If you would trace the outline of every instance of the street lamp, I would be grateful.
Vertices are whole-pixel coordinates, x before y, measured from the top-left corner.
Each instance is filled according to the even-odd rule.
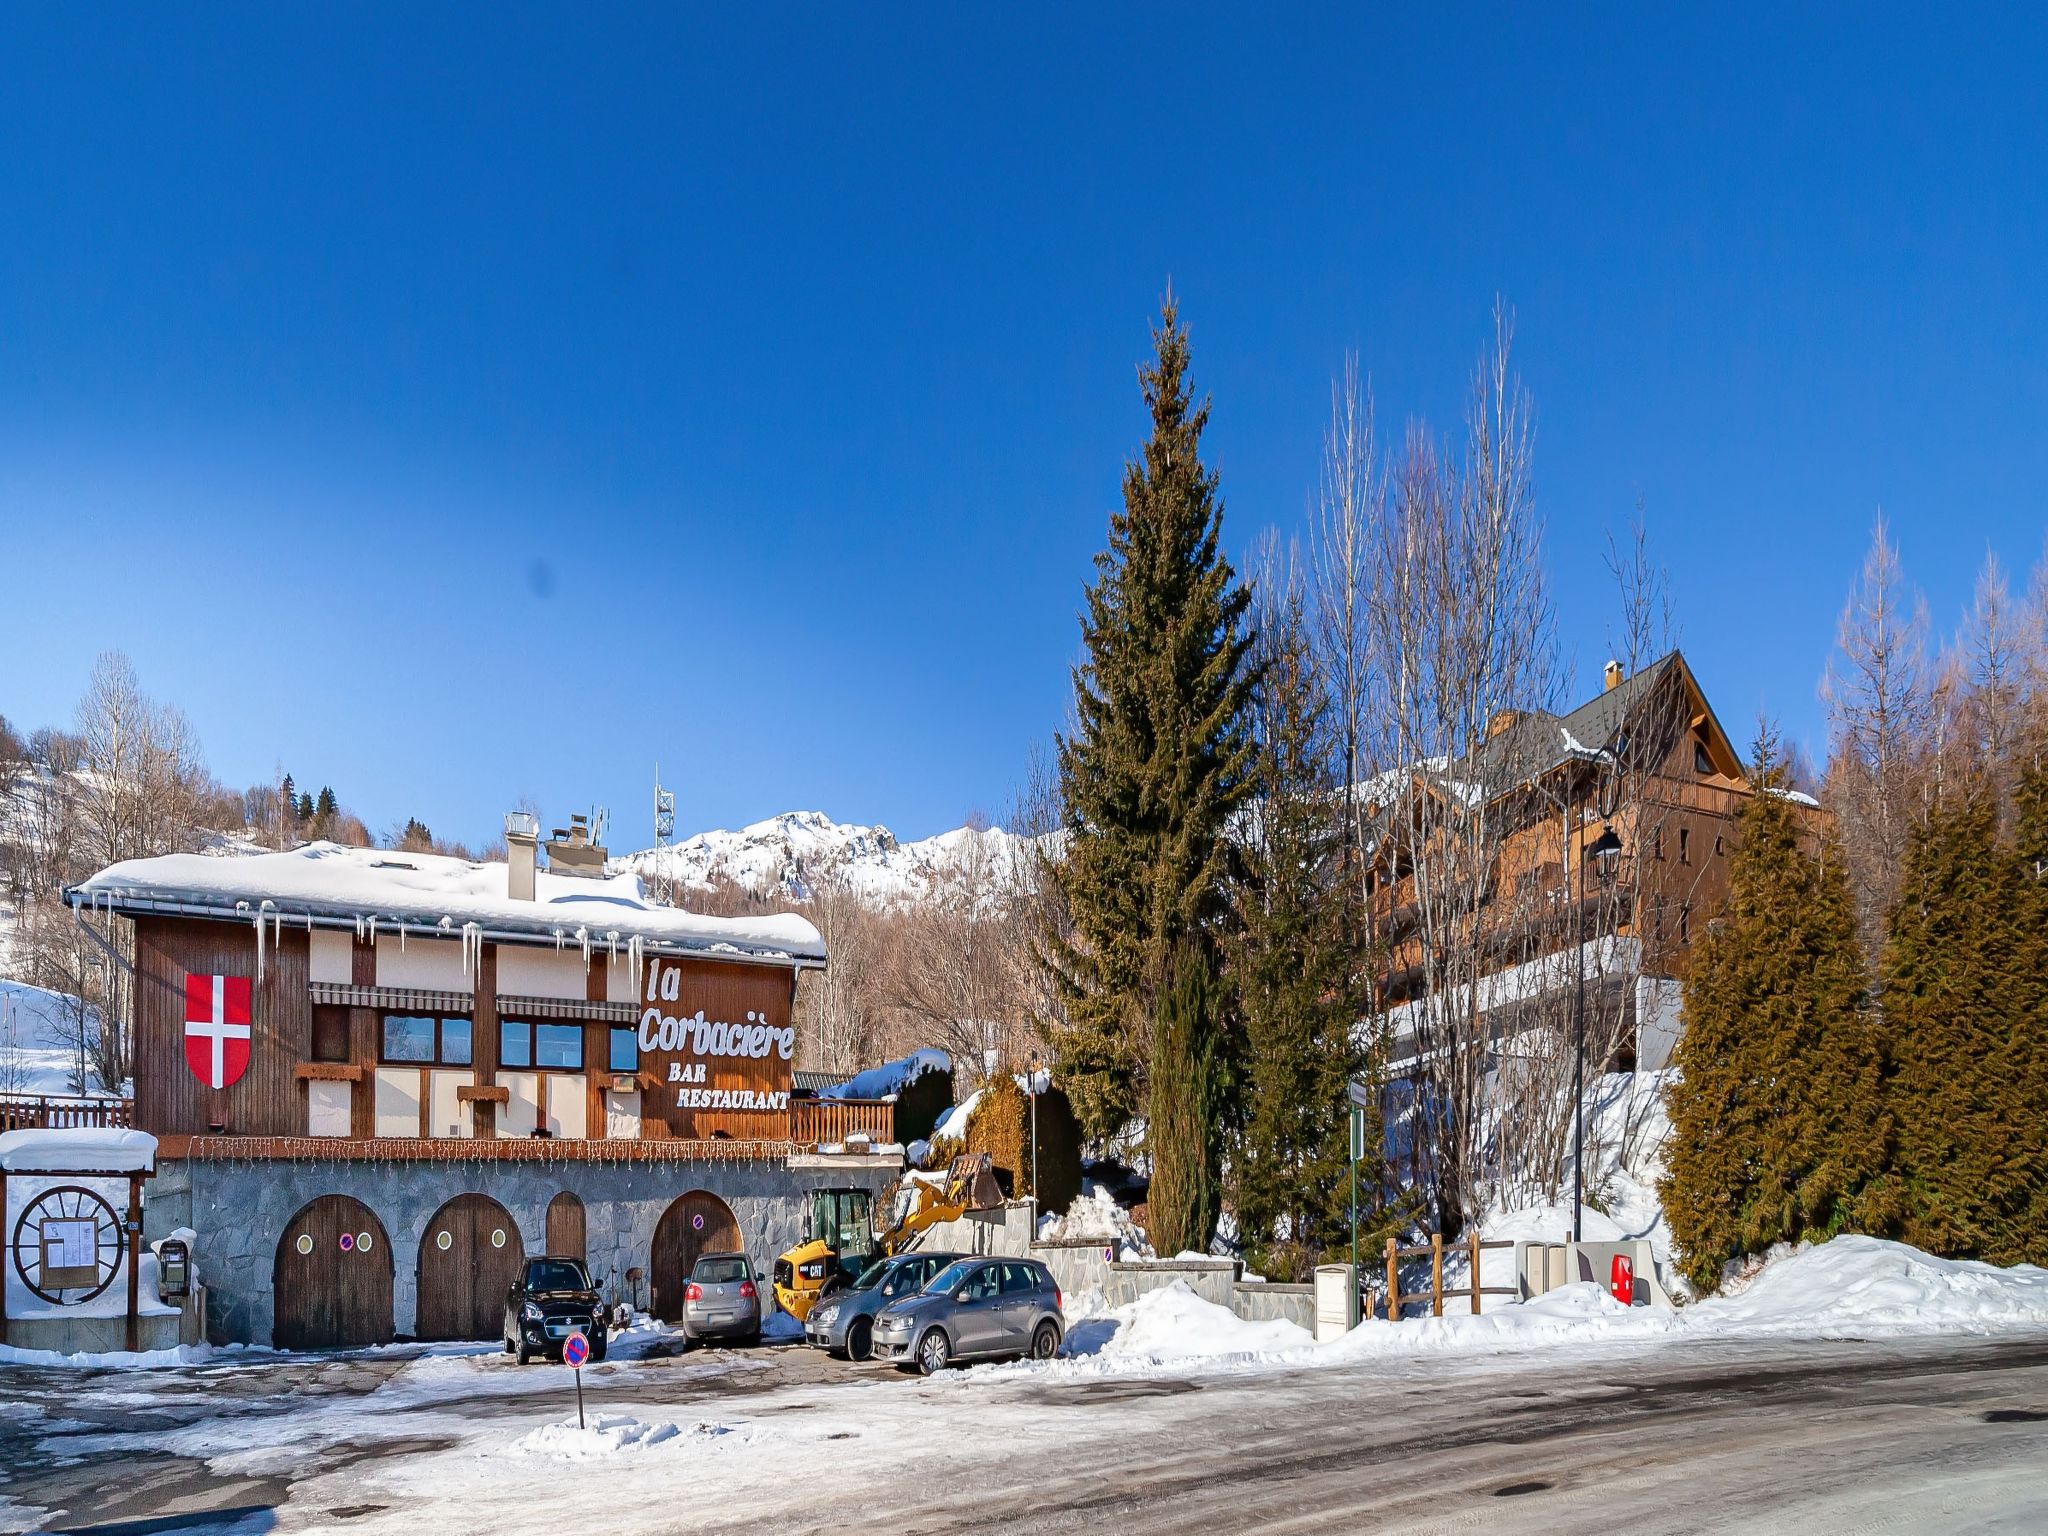
[[[1036,1118],[1037,1079],[1040,1056],[1039,1051],[1035,1048],[1028,1053],[1028,1074],[1027,1079],[1030,1101],[1031,1156],[1032,1194],[1034,1201],[1041,1199],[1039,1183]]]
[[[1600,859],[1603,888],[1615,859],[1622,853],[1622,844],[1609,823],[1603,822],[1601,835],[1582,849],[1578,871],[1579,897],[1576,907],[1576,982],[1574,1016],[1575,1050],[1574,1071],[1573,1200],[1571,1239],[1574,1244],[1580,1243],[1583,1205],[1583,1090],[1585,1046],[1585,868],[1589,858]]]

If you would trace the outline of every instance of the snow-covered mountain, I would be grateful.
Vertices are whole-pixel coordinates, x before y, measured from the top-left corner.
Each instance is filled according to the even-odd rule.
[[[701,832],[662,849],[649,849],[613,858],[612,868],[671,879],[684,891],[704,890],[726,880],[757,895],[807,900],[825,880],[842,879],[854,892],[880,907],[920,901],[950,884],[1005,883],[1017,872],[1030,841],[999,828],[963,827],[922,840],[901,843],[886,827],[836,823],[817,810],[786,813],[740,829]]]

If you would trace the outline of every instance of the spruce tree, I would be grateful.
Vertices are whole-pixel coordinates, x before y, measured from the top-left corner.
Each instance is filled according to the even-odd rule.
[[[1124,475],[1122,509],[1111,515],[1107,549],[1098,556],[1082,619],[1085,659],[1074,671],[1075,730],[1056,743],[1067,845],[1054,873],[1072,929],[1050,946],[1062,981],[1065,1019],[1057,1032],[1061,1077],[1090,1136],[1114,1133],[1142,1103],[1157,1072],[1152,1028],[1176,957],[1187,954],[1215,974],[1216,927],[1225,912],[1226,824],[1245,796],[1249,748],[1244,717],[1251,683],[1244,630],[1248,599],[1220,545],[1222,508],[1215,475],[1203,466],[1199,450],[1209,405],[1195,401],[1188,375],[1189,340],[1169,294],[1155,335],[1156,359],[1139,374],[1152,422],[1151,436]]]
[[[1666,1093],[1673,1130],[1661,1196],[1688,1275],[1702,1289],[1716,1285],[1725,1263],[1781,1242],[1823,1238],[1844,1230],[1884,1231],[1894,1214],[1880,1056],[1867,1004],[1868,979],[1838,848],[1808,851],[1769,735],[1758,746],[1757,788],[1738,819],[1726,912],[1696,945],[1683,990],[1684,1033],[1676,1055],[1682,1076]]]
[[[2031,1263],[2048,1265],[2048,1137],[2041,1129],[2048,1126],[2048,766],[2038,753],[2017,778],[2014,800],[2013,886],[2016,904],[2011,922],[2017,937],[2014,1008],[2019,1028],[2013,1051],[2020,1103],[2033,1131],[2022,1143],[2029,1158],[2027,1214],[2020,1225],[2025,1236],[2024,1257]]]
[[[2041,946],[2023,936],[2019,926],[2028,897],[2018,856],[1998,843],[1998,804],[1986,786],[1972,785],[1939,800],[1909,842],[1900,888],[1890,914],[1883,964],[1882,1004],[1893,1067],[1889,1088],[1906,1202],[1902,1238],[1932,1253],[2009,1264],[2042,1252],[2042,1237],[2028,1229],[2040,1181],[2042,1122],[2030,1079],[2036,1039],[2027,1001],[2039,988],[2039,972],[2025,973],[2030,949],[2037,962]]]
[[[1255,706],[1254,800],[1246,814],[1242,876],[1234,883],[1234,936],[1227,946],[1228,976],[1241,1025],[1245,1056],[1245,1120],[1232,1165],[1232,1202],[1240,1238],[1266,1273],[1297,1272],[1326,1253],[1348,1248],[1350,1231],[1349,1082],[1363,1064],[1353,1027],[1366,1010],[1364,979],[1354,937],[1360,930],[1356,882],[1342,876],[1344,817],[1319,738],[1326,702],[1308,649],[1298,598],[1284,593],[1260,614],[1260,679]],[[1370,1161],[1360,1169],[1361,1200],[1374,1202],[1381,1186],[1376,1125],[1367,1138]]]
[[[1220,1211],[1215,1098],[1220,1001],[1209,960],[1191,947],[1183,949],[1172,966],[1152,1032],[1153,1052],[1145,1146],[1151,1166],[1148,1206],[1148,1234],[1158,1253],[1207,1252]]]

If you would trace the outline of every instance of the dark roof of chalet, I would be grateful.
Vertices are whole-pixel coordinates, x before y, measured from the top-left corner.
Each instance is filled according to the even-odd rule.
[[[1623,726],[1664,680],[1685,664],[1675,649],[1562,716],[1539,710],[1525,711],[1455,767],[1446,777],[1483,786],[1489,798],[1571,760],[1592,760],[1602,749],[1612,749]]]
[[[797,1070],[792,1073],[792,1087],[794,1092],[815,1094],[823,1089],[836,1086],[847,1079],[847,1074],[821,1071]]]

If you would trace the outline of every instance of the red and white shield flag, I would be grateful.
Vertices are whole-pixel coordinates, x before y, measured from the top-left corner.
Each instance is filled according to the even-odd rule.
[[[195,974],[187,976],[184,1030],[184,1049],[189,1068],[198,1079],[216,1090],[237,1082],[249,1066],[251,1051],[251,980],[246,977]]]

